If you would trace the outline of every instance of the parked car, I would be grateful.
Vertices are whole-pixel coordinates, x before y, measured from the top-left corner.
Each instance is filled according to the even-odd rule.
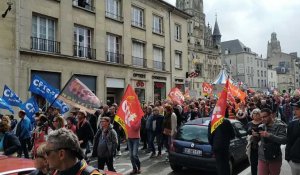
[[[34,167],[34,160],[30,159],[21,158],[2,156],[0,154],[0,175],[23,175],[28,174],[33,171],[37,169],[35,168]],[[105,174],[103,175],[121,175],[121,174],[114,172],[109,171],[105,171]]]
[[[209,144],[207,135],[208,133],[208,129],[209,119],[195,119],[184,124],[179,130],[172,142],[170,149],[169,160],[172,170],[176,171],[180,171],[184,167],[197,169],[209,171],[216,171],[216,161],[214,155],[212,151],[212,146]],[[246,155],[246,151],[247,139],[246,141],[247,133],[244,128],[242,123],[236,120],[230,120],[230,121],[234,128],[236,136],[230,143],[230,163],[231,173],[234,166],[248,158]]]

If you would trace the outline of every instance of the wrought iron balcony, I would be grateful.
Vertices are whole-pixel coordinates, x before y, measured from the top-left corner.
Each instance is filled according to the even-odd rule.
[[[106,61],[114,63],[124,64],[124,58],[123,54],[122,54],[111,52],[106,51]]]
[[[86,9],[91,11],[95,11],[95,7],[93,5],[93,1],[88,2],[85,0],[73,0],[73,5],[76,6]]]
[[[147,59],[136,57],[132,56],[132,64],[135,66],[146,68],[147,68]]]
[[[163,70],[164,72],[165,68],[165,62],[155,61],[153,61],[153,68],[159,70]]]
[[[74,45],[74,56],[79,57],[87,58],[92,59],[96,59],[96,50],[88,47],[78,46],[79,45]]]
[[[41,38],[33,37],[31,37],[31,48],[32,50],[36,50],[55,53],[60,53],[60,42],[55,41]]]

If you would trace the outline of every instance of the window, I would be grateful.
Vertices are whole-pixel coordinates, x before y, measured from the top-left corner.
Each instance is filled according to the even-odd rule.
[[[124,19],[121,16],[121,4],[120,0],[106,0],[106,17],[107,17],[121,21],[122,20]]]
[[[91,29],[85,27],[79,26],[75,26],[74,31],[74,56],[82,57],[86,57],[91,58],[92,54],[91,43],[92,38],[91,37]]]
[[[259,68],[259,60],[257,60],[257,65]]]
[[[263,77],[263,71],[261,71],[261,77]]]
[[[123,63],[123,58],[121,54],[121,37],[116,35],[108,34],[107,35],[107,44],[106,49],[107,49],[106,53],[107,57],[107,61],[112,62],[119,63]]]
[[[144,43],[139,42],[135,41],[133,41],[132,47],[132,51],[133,65],[139,66],[142,67],[146,67],[146,60],[144,58]]]
[[[175,68],[181,69],[182,67],[182,53],[178,51],[176,51],[175,54]]]
[[[260,65],[262,68],[263,66],[263,62],[261,60]]]
[[[163,48],[155,47],[153,47],[153,68],[156,69],[160,70],[164,70],[163,54]]]
[[[97,87],[96,89],[97,81],[97,76],[84,75],[76,74],[73,76],[78,79],[83,83],[96,95],[96,91]]]
[[[93,8],[92,0],[73,0],[73,5],[78,6],[84,8],[88,10],[90,10],[94,11],[94,6]]]
[[[260,80],[258,78],[258,87],[260,87]]]
[[[264,71],[264,75],[266,78],[266,71]]]
[[[252,66],[251,69],[251,74],[254,74],[254,70]]]
[[[178,134],[176,135],[176,139],[191,142],[193,142],[198,143],[196,142],[203,143],[208,143],[207,130],[207,128],[203,126],[195,125],[185,125],[178,130]]]
[[[271,78],[273,78],[273,73],[271,71]]]
[[[143,9],[141,9],[137,7],[132,6],[132,25],[135,26],[142,28],[145,28],[144,23],[144,13]]]
[[[54,40],[56,40],[55,36],[56,32],[55,30],[56,26],[56,21],[53,19],[52,19],[45,17],[34,15],[32,18],[32,49],[37,50],[52,52],[58,52],[59,50],[59,44]]]
[[[259,73],[260,73],[258,69],[257,71],[257,75],[259,78]]]
[[[264,62],[264,66],[266,69],[266,62]]]
[[[264,80],[264,81],[264,85],[266,88],[267,84],[266,80]]]
[[[203,65],[201,64],[195,64],[195,73],[196,71],[199,75],[200,77],[202,75],[202,71]],[[211,69],[210,68],[210,70],[211,70]]]
[[[264,81],[262,79],[261,81],[261,87],[265,86],[264,85]]]
[[[154,33],[163,34],[163,18],[156,15],[153,15],[153,31]]]
[[[180,41],[181,41],[181,26],[177,24],[175,24],[175,40]]]

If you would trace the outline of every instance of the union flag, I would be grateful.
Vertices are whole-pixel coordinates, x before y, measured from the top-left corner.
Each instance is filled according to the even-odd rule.
[[[128,85],[122,99],[122,101],[119,108],[118,107],[117,113],[114,120],[115,121],[124,129],[126,136],[129,134],[127,134],[128,132],[127,131],[131,129],[131,126],[137,122],[139,122],[144,114],[141,107],[140,103],[136,94],[131,85]]]
[[[227,104],[227,97],[229,85],[229,80],[227,79],[226,83],[221,93],[220,97],[217,102],[215,108],[214,108],[211,120],[211,131],[209,132],[213,133],[218,126],[223,122],[225,115]]]
[[[172,88],[168,95],[168,96],[172,101],[173,102],[180,105],[183,104],[184,100],[184,96],[179,89],[175,87],[176,88]]]
[[[203,93],[204,95],[211,96],[213,91],[213,89],[212,85],[206,82],[204,82],[202,83]]]

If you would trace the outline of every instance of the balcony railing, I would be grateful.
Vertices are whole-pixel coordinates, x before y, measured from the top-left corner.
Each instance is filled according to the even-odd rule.
[[[123,54],[122,54],[111,52],[106,51],[106,61],[114,63],[124,64],[124,58]]]
[[[96,50],[88,47],[78,46],[79,45],[74,45],[74,56],[78,57],[82,57],[92,59],[96,59]]]
[[[140,21],[131,21],[132,26],[133,26],[145,29],[146,27],[144,23]]]
[[[132,56],[132,64],[135,66],[137,66],[145,68],[147,67],[147,60],[143,58],[136,57]]]
[[[51,40],[43,39],[44,38],[31,37],[31,48],[32,50],[36,50],[55,53],[60,53],[60,42],[55,41]]]
[[[114,13],[112,12],[106,11],[105,14],[106,12],[106,17],[120,21],[123,21],[123,17],[119,14]]]
[[[155,61],[153,61],[153,68],[159,70],[165,70],[165,62]]]
[[[76,6],[81,7],[83,8],[91,11],[95,11],[95,7],[93,5],[93,1],[88,2],[85,0],[73,0],[73,5]]]

